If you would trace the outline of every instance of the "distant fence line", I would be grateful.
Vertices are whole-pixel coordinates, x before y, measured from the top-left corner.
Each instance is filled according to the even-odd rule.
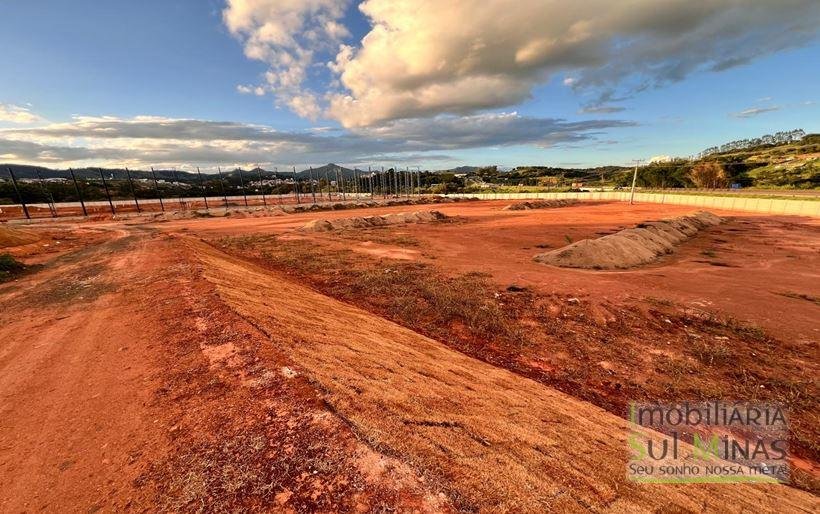
[[[197,168],[197,186],[202,192],[196,196],[183,197],[181,193],[166,195],[160,194],[157,177],[152,167],[153,197],[138,197],[130,170],[125,168],[131,199],[115,198],[109,186],[111,179],[106,180],[103,170],[98,169],[106,200],[88,200],[84,198],[79,184],[88,180],[79,180],[73,170],[69,169],[71,183],[74,187],[78,201],[64,202],[55,202],[46,182],[38,171],[37,182],[41,190],[50,201],[34,203],[25,201],[17,179],[11,167],[6,167],[18,204],[0,205],[0,218],[13,219],[20,217],[27,219],[50,217],[54,218],[79,215],[88,216],[104,214],[108,211],[113,216],[134,211],[138,213],[155,211],[154,207],[158,205],[161,212],[166,212],[166,203],[169,210],[196,210],[201,203],[206,211],[212,208],[251,207],[265,207],[290,203],[303,204],[314,204],[327,202],[352,200],[368,197],[409,197],[421,193],[421,170],[407,170],[394,169],[366,172],[356,169],[346,177],[342,169],[338,167],[331,172],[324,171],[324,187],[322,187],[322,177],[311,168],[307,177],[300,177],[294,172],[290,194],[264,192],[261,170],[257,170],[260,187],[249,194],[246,184],[251,187],[252,182],[245,181],[241,168],[237,168],[239,179],[238,195],[229,195],[225,180],[220,169],[217,179],[220,186],[218,195],[209,195],[203,184],[201,174]],[[21,211],[19,216],[9,216],[10,212],[16,214],[17,210]]]
[[[635,192],[635,201],[641,202],[689,206],[722,210],[756,212],[769,214],[798,215],[820,217],[820,201],[814,201],[790,199],[760,198],[752,198],[733,195],[727,196],[715,196],[656,193],[647,193]],[[569,198],[591,201],[621,201],[628,202],[630,198],[630,192],[609,191],[599,192],[537,193],[488,193],[468,194],[458,193],[443,195],[450,197],[475,197],[488,200],[564,199]]]
[[[132,214],[136,212],[150,212],[205,209],[274,207],[278,205],[310,204],[332,202],[356,201],[365,198],[389,198],[421,196],[410,188],[403,190],[399,187],[395,190],[347,192],[308,192],[297,195],[293,193],[280,195],[238,195],[150,198],[138,199],[141,209],[137,211],[133,200],[102,200],[98,201],[28,204],[25,218],[40,218],[108,214]],[[791,199],[742,197],[737,195],[719,196],[690,195],[678,193],[649,193],[635,192],[635,201],[639,202],[689,206],[707,209],[754,212],[776,215],[800,215],[820,218],[820,201]],[[490,193],[452,193],[435,195],[456,198],[477,198],[483,200],[578,199],[584,201],[616,201],[629,202],[630,192],[604,191],[598,192]],[[5,219],[23,219],[22,204],[0,206],[0,211]],[[9,209],[20,210],[20,215],[13,217],[5,216]]]

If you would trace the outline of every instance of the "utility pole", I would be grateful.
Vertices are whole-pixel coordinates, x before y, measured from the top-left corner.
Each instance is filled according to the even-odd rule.
[[[630,201],[630,205],[634,205],[634,197],[637,177],[638,169],[639,164],[643,161],[641,160],[634,160],[635,164],[635,168],[634,171],[632,184],[631,189]]]

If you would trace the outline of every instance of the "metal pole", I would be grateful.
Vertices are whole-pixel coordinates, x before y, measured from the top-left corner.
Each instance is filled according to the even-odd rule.
[[[83,216],[88,216],[87,212],[83,198],[75,176],[73,169],[69,168],[70,173],[75,186],[75,190],[82,208]]]
[[[368,182],[370,195],[371,199],[374,197],[373,182],[373,176],[370,164],[368,167]]]
[[[151,167],[151,171],[156,195],[159,200],[162,212],[165,212],[163,201],[158,186],[158,184],[155,172],[153,167]]]
[[[642,160],[635,160],[635,167],[634,171],[632,184],[631,189],[630,201],[630,205],[634,205],[634,197],[638,170],[638,166],[641,161]]]
[[[298,181],[295,166],[292,167],[292,168],[294,180],[294,189],[296,201],[297,204],[301,204],[300,199],[298,185]]]
[[[218,171],[221,189],[222,193],[223,193],[224,203],[226,211],[227,211],[228,207],[228,202],[223,179],[221,172],[221,167],[218,166]]]
[[[337,193],[337,197],[340,196],[339,193],[339,187],[340,183],[339,178],[339,173],[338,168],[334,168],[334,170],[336,181],[335,179]]]
[[[50,191],[49,191],[39,170],[39,168],[35,168],[35,171],[39,180],[41,187],[46,195],[46,199],[50,202],[49,205],[50,212],[52,213],[52,217],[57,217],[57,212],[56,207],[53,196]]]
[[[112,215],[116,215],[116,212],[109,192],[106,180],[105,181],[104,175],[102,169],[98,168],[99,173],[103,183],[105,192],[109,203],[112,214]]]
[[[241,167],[237,168],[240,180],[240,184],[244,199],[244,201],[246,208],[249,207],[248,202],[246,191],[244,186],[244,182]]]
[[[279,194],[277,194],[278,202],[280,206],[283,202],[282,198],[281,189],[279,189]],[[278,167],[274,167],[274,177],[278,180],[279,180],[278,175]]]
[[[184,205],[183,196],[181,192],[178,192],[178,200],[180,205],[180,209],[184,211],[185,209]],[[177,172],[175,167],[173,167],[172,170],[175,184],[181,184],[179,181]]]
[[[333,201],[332,200],[329,177],[327,170],[328,169],[325,169],[325,173],[326,185],[328,189],[327,195],[329,201]]]
[[[201,172],[199,167],[197,167],[197,171],[199,184],[203,192],[203,197],[205,205],[206,211],[209,210],[209,207],[207,199],[207,192],[204,185],[202,178]]]
[[[8,172],[12,180],[13,187],[18,197],[25,215],[26,219],[31,219],[31,217],[26,204],[19,190],[15,175],[13,173],[11,167],[7,167]]]
[[[257,164],[257,169],[259,177],[260,189],[261,194],[262,193],[263,205],[266,209],[267,206],[266,199],[264,191],[264,188],[262,172],[261,168]]]
[[[309,172],[310,188],[312,196],[313,204],[316,205],[316,196],[313,178],[313,172],[312,167],[309,167]]]
[[[344,171],[340,168],[338,168],[341,181],[341,187],[342,197],[345,202],[346,200],[346,181],[344,175]]]
[[[133,182],[131,177],[130,172],[126,166],[125,170],[127,175],[127,177],[132,194],[138,214],[141,213],[141,209],[136,195],[134,185],[133,187]]]

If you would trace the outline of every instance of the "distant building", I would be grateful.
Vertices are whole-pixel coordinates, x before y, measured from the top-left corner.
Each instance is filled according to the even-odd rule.
[[[740,150],[766,144],[783,144],[801,140],[805,137],[806,133],[800,128],[795,130],[778,132],[773,135],[765,135],[758,138],[737,140],[718,146],[714,146],[706,149],[698,154],[698,158],[702,158],[716,153]]]

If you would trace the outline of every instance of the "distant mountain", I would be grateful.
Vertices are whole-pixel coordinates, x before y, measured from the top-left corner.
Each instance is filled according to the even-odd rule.
[[[458,167],[442,171],[447,172],[453,173],[460,174],[474,173],[481,168],[474,166],[460,166]]]
[[[330,163],[323,166],[317,167],[310,170],[302,170],[296,174],[301,178],[309,178],[312,172],[314,179],[328,177],[329,180],[334,181],[337,172],[343,175],[345,179],[354,177],[354,170],[352,169],[337,165],[333,163]]]
[[[4,178],[8,176],[8,167],[12,170],[17,179],[37,179],[38,175],[44,179],[53,178],[63,178],[67,179],[71,177],[70,170],[57,170],[44,167],[14,164],[0,164],[0,177]],[[158,169],[154,171],[157,179],[167,181],[194,182],[198,180],[197,172],[165,170]],[[100,179],[100,168],[75,168],[74,175],[79,179]],[[116,169],[102,168],[102,174],[106,179],[119,180],[127,179],[128,174],[125,169]],[[152,178],[151,170],[129,170],[132,179],[148,179]]]
[[[0,164],[0,179],[5,179],[8,175],[7,168],[11,168],[17,179],[37,179],[38,175],[45,179],[52,178],[63,178],[67,179],[71,176],[68,170],[53,169],[45,167],[15,164]],[[355,174],[366,174],[368,170],[352,169],[331,163],[312,169],[313,178],[324,178],[326,173],[330,180],[335,180],[335,175],[337,171],[347,179],[353,178]],[[246,181],[258,180],[260,175],[267,180],[277,178],[286,180],[294,178],[294,172],[284,169],[273,171],[260,168],[242,169],[242,178]],[[199,180],[198,174],[194,171],[155,169],[154,173],[159,180],[195,183]],[[74,173],[78,179],[100,179],[100,168],[75,168]],[[118,169],[102,168],[103,176],[108,180],[123,180],[128,178],[125,168]],[[129,169],[130,174],[133,179],[151,179],[153,176],[150,170],[137,170]],[[239,169],[228,170],[222,169],[222,175],[226,180],[239,181]],[[311,172],[308,168],[296,172],[296,177],[303,180],[310,178]],[[207,180],[213,179],[215,174],[202,172],[203,178]]]

